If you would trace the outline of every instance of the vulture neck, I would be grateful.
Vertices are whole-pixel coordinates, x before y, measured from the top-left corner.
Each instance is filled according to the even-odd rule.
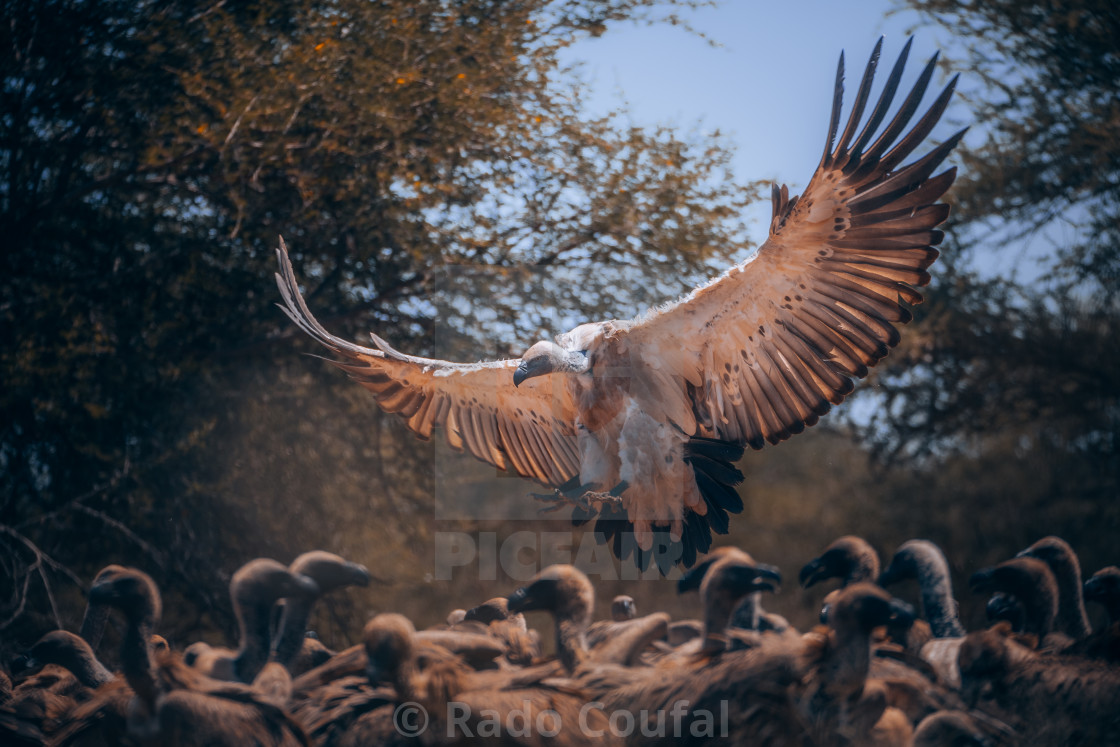
[[[272,648],[273,658],[278,662],[290,670],[302,649],[308,621],[315,598],[309,597],[294,596],[285,599],[277,639]]]
[[[951,583],[948,568],[940,552],[935,554],[928,553],[916,559],[916,571],[924,614],[935,638],[959,637],[966,633],[959,620],[956,602],[952,595]]]
[[[1077,640],[1087,637],[1091,631],[1084,603],[1079,565],[1075,559],[1071,562],[1063,557],[1062,562],[1051,565],[1058,588],[1059,599],[1056,625],[1066,634]]]
[[[568,350],[557,345],[553,345],[550,349],[551,370],[556,373],[581,374],[588,373],[590,366],[590,360],[586,352],[575,350]]]
[[[730,626],[750,630],[760,630],[761,602],[762,591],[753,591],[742,599],[732,614]]]
[[[84,686],[94,689],[114,679],[114,675],[98,660],[91,649],[81,648],[73,651],[73,657],[68,657],[64,665]]]
[[[587,658],[588,648],[586,637],[587,620],[575,617],[558,617],[556,621],[556,640],[557,656],[567,671],[572,672]]]
[[[149,715],[155,713],[157,690],[149,650],[149,643],[156,624],[154,609],[149,609],[142,613],[130,617],[121,643],[121,667],[126,680]]]
[[[94,651],[102,639],[109,612],[109,608],[102,604],[90,603],[86,608],[79,633],[80,637],[86,641]]]
[[[234,674],[239,681],[250,684],[268,660],[270,635],[270,617],[273,604],[271,600],[266,602],[241,599],[236,599],[235,608],[239,626],[240,646],[232,663]]]

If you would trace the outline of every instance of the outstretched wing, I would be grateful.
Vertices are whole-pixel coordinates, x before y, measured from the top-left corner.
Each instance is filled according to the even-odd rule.
[[[449,444],[495,466],[551,486],[559,486],[580,473],[574,425],[574,408],[570,393],[562,377],[538,377],[514,388],[512,375],[520,360],[509,360],[464,364],[404,355],[376,335],[370,334],[377,349],[366,348],[346,341],[327,332],[311,314],[301,294],[282,238],[277,253],[281,271],[275,276],[284,301],[282,310],[303,330],[331,351],[339,359],[330,361],[371,392],[384,410],[399,415],[413,432],[427,440],[436,426],[443,426]]]
[[[937,61],[932,58],[893,118],[879,131],[901,77],[910,46],[907,42],[863,128],[858,128],[868,101],[882,39],[868,63],[850,118],[837,141],[843,82],[843,55],[839,63],[830,128],[823,157],[803,196],[790,198],[785,187],[774,189],[771,233],[756,255],[688,296],[633,325],[627,333],[632,350],[650,344],[665,352],[661,372],[668,366],[681,383],[681,392],[695,415],[695,433],[761,448],[765,440],[775,444],[810,425],[853,390],[852,377],[861,377],[900,340],[895,325],[912,319],[906,304],[919,304],[923,298],[914,288],[929,283],[927,269],[937,257],[942,233],[934,228],[948,216],[949,206],[937,202],[955,178],[955,168],[930,176],[964,134],[963,130],[909,165],[899,167],[930,132],[947,105],[956,82],[955,77],[908,132],[903,134],[918,108]]]

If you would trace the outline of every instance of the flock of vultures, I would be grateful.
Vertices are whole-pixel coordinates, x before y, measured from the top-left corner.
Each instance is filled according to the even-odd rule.
[[[768,745],[905,745],[1116,744],[1120,726],[1120,568],[1104,568],[1083,582],[1078,559],[1066,541],[1045,537],[1014,558],[970,576],[971,592],[988,595],[989,628],[966,632],[959,619],[945,557],[936,545],[920,539],[902,544],[884,570],[869,543],[850,535],[837,540],[799,571],[803,588],[835,578],[840,585],[823,597],[820,625],[803,632],[763,608],[763,596],[780,585],[781,572],[734,547],[717,548],[679,579],[679,592],[698,595],[702,618],[675,620],[624,595],[614,599],[609,619],[595,620],[593,584],[575,566],[548,566],[523,587],[467,610],[450,610],[446,624],[418,631],[406,616],[380,613],[366,623],[359,646],[331,652],[306,627],[316,600],[371,581],[366,568],[324,551],[305,553],[288,566],[267,558],[251,561],[233,575],[230,590],[241,632],[236,650],[198,642],[178,652],[159,634],[161,595],[153,580],[141,570],[109,565],[93,581],[80,633],[52,630],[11,663],[11,677],[0,671],[0,744],[339,745],[500,743],[510,745],[705,743]],[[116,673],[98,661],[98,647],[111,614],[125,624]],[[555,655],[542,655],[541,635],[527,624],[524,612],[545,611],[554,618]],[[920,613],[888,591],[903,582],[920,586]],[[1088,602],[1104,605],[1109,620],[1103,630],[1090,629]]]

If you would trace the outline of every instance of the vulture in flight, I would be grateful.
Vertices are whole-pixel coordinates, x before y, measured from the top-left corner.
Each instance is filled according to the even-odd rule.
[[[729,515],[744,507],[735,487],[744,477],[735,466],[747,445],[757,450],[801,432],[843,399],[900,338],[896,326],[913,318],[907,307],[923,300],[916,287],[927,285],[949,206],[938,201],[954,181],[955,168],[932,175],[963,135],[964,129],[912,162],[902,164],[934,128],[954,92],[955,77],[911,127],[936,65],[936,54],[892,117],[887,118],[910,48],[909,40],[864,121],[882,38],[867,64],[850,116],[840,132],[844,58],[840,57],[825,152],[803,195],[791,197],[786,187],[773,187],[773,212],[768,238],[754,255],[683,297],[631,320],[588,323],[530,347],[520,359],[465,364],[406,355],[372,333],[372,349],[333,336],[315,320],[302,297],[282,238],[277,279],[288,317],[336,356],[332,362],[373,393],[383,409],[398,415],[423,440],[441,425],[450,446],[554,489],[546,498],[557,508],[571,503],[576,525],[596,519],[595,532],[621,560],[631,556],[643,571],[653,559],[664,574],[675,564],[690,565],[711,546],[712,532],[727,533]]]

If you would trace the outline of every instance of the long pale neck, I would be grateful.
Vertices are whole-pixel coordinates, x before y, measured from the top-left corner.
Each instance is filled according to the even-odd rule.
[[[79,633],[80,637],[90,645],[91,649],[96,650],[100,643],[110,610],[105,605],[90,603],[86,608]]]
[[[1091,631],[1086,610],[1084,604],[1079,566],[1075,563],[1062,563],[1060,567],[1054,569],[1059,591],[1058,624],[1063,632],[1076,639],[1084,638],[1089,635]]]
[[[96,657],[91,650],[77,650],[72,658],[66,662],[66,666],[83,685],[90,688],[95,688],[112,680],[114,676]]]
[[[157,691],[149,651],[149,644],[154,628],[154,619],[146,616],[138,620],[130,620],[123,637],[121,648],[121,660],[122,670],[129,685],[147,709],[147,713],[154,713]]]
[[[964,636],[965,631],[959,620],[956,601],[953,597],[948,569],[941,556],[928,558],[918,565],[918,577],[924,614],[930,625],[933,636],[939,638]]]
[[[314,600],[310,598],[294,597],[285,599],[279,630],[272,651],[273,658],[288,669],[301,650],[307,626]]]
[[[731,626],[750,630],[760,630],[761,591],[754,591],[747,595],[738,605],[733,612],[730,623]]]
[[[270,645],[270,614],[272,603],[244,603],[240,602],[236,605],[240,634],[239,648],[233,663],[236,676],[242,682],[251,683],[268,659]]]
[[[556,623],[556,644],[558,657],[566,669],[571,672],[586,658],[588,650],[585,634],[587,623],[572,619],[558,619]]]

